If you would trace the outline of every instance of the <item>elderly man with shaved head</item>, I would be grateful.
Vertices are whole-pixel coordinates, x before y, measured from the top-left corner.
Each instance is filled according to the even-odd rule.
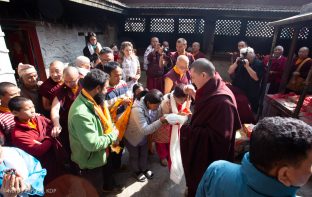
[[[82,78],[89,72],[90,72],[91,67],[91,63],[89,58],[85,56],[78,56],[75,61],[75,65],[79,72],[81,78]]]
[[[65,68],[63,73],[64,83],[56,93],[52,103],[51,112],[51,119],[53,123],[52,136],[55,137],[60,136],[60,139],[65,149],[70,153],[69,139],[68,130],[68,113],[71,106],[74,101],[82,89],[79,83],[79,73],[77,68],[70,66]]]
[[[184,85],[190,84],[191,80],[189,70],[189,59],[188,57],[184,55],[180,55],[177,59],[176,64],[164,77],[164,94],[170,93],[173,90],[177,84],[186,84]]]
[[[292,69],[292,75],[287,85],[287,88],[291,91],[297,92],[298,93],[303,90],[304,85],[304,81],[305,81],[308,75],[310,69],[312,65],[312,60],[309,56],[309,48],[307,47],[301,47],[298,52],[298,56],[294,61],[294,63]]]
[[[144,62],[143,69],[146,70],[148,69],[148,64],[151,62],[148,59],[148,55],[155,50],[156,47],[159,43],[159,39],[156,37],[152,37],[150,41],[150,44],[145,51],[144,56]]]
[[[265,65],[269,65],[268,64],[271,59],[271,64],[270,73],[268,81],[269,88],[268,90],[268,94],[275,94],[278,92],[280,84],[285,67],[287,60],[287,59],[284,55],[283,57],[284,48],[281,46],[279,45],[275,47],[272,56],[269,55],[265,56],[263,61]]]
[[[195,60],[192,54],[187,52],[186,50],[187,46],[187,40],[183,38],[179,38],[176,42],[176,50],[175,52],[171,52],[165,59],[166,62],[168,62],[167,68],[168,66],[170,69],[175,66],[177,62],[177,58],[182,55],[183,55],[187,56],[189,60],[189,64],[192,64],[194,61]]]
[[[200,51],[200,43],[198,42],[193,42],[192,47],[192,55],[193,55],[195,60],[199,59],[200,58],[205,58],[205,54],[204,53]]]
[[[55,96],[55,92],[60,88],[63,82],[63,74],[64,66],[63,62],[56,60],[51,63],[49,68],[50,76],[40,87],[39,89],[39,93],[42,99],[42,104],[44,111],[48,111],[47,114],[48,115],[50,111],[52,102]]]
[[[185,172],[186,184],[188,188],[188,196],[191,197],[195,196],[197,187],[207,167],[214,161],[221,159],[231,161],[234,157],[235,131],[241,127],[239,115],[237,109],[235,97],[229,88],[225,84],[216,72],[213,64],[205,58],[200,58],[192,64],[191,72],[192,82],[196,85],[197,89],[195,97],[195,101],[194,112],[192,116],[190,124],[182,126],[180,133],[181,154],[184,171]]]

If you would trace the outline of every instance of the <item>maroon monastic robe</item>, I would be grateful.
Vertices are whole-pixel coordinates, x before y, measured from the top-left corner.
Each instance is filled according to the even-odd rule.
[[[198,89],[196,94],[194,112],[191,121],[189,125],[184,125],[181,129],[180,135],[181,151],[182,159],[189,196],[195,196],[197,187],[207,167],[214,161],[219,160],[233,160],[234,155],[235,131],[239,129],[241,126],[239,115],[237,109],[235,97],[222,80],[220,76],[216,73],[215,77],[211,78],[202,88]]]
[[[53,81],[54,80],[50,77],[45,81],[44,81],[42,85],[39,88],[39,92],[40,96],[47,98],[51,103],[52,103],[55,96],[56,91],[58,91],[58,90],[61,86],[62,85],[57,82]]]
[[[154,51],[150,53],[149,54],[147,57],[149,64],[148,62],[148,67],[146,72],[147,76],[147,82],[146,86],[149,90],[153,89],[157,89],[163,92],[164,84],[163,76],[164,74],[164,68],[159,66],[160,56],[160,54],[156,51]]]
[[[202,52],[200,51],[196,54],[191,54],[193,55],[195,60],[199,59],[200,58],[206,58],[205,54]]]
[[[60,174],[60,166],[63,161],[64,155],[61,143],[55,138],[51,137],[51,133],[53,126],[52,121],[48,119],[43,116],[36,116],[33,120],[36,125],[36,129],[32,128],[26,123],[21,122],[15,117],[15,127],[12,133],[12,144],[16,147],[21,149],[35,157],[40,161],[43,167],[47,169],[47,176],[44,183],[48,183]],[[33,140],[35,140],[41,143],[40,145]]]
[[[68,88],[64,83],[55,94],[55,95],[58,99],[60,103],[60,111],[59,113],[60,117],[60,121],[59,119],[62,128],[62,132],[61,132],[59,137],[60,137],[61,142],[68,153],[70,157],[70,153],[71,151],[70,148],[69,140],[68,125],[68,116],[69,110],[72,104],[76,98],[79,94],[82,88],[80,84],[79,83],[79,87],[76,93],[74,94],[70,88]]]

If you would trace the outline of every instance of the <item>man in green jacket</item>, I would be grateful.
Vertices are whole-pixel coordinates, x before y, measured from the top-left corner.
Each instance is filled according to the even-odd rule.
[[[72,105],[69,112],[68,122],[70,145],[72,153],[71,156],[71,160],[78,165],[80,175],[89,181],[98,190],[100,197],[104,191],[113,191],[114,187],[110,185],[109,186],[105,185],[105,182],[112,182],[107,179],[112,179],[111,173],[108,173],[107,160],[109,147],[117,138],[118,134],[118,130],[113,127],[107,107],[102,104],[105,95],[109,77],[106,73],[98,69],[94,69],[87,74],[83,80],[83,89]]]

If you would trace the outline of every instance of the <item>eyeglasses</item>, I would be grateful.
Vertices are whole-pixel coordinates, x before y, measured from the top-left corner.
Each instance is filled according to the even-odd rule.
[[[107,63],[111,61],[110,59],[106,59],[100,58],[101,62],[104,63],[104,62]]]

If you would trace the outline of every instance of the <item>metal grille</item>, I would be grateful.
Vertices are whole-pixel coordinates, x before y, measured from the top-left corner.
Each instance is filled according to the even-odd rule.
[[[203,34],[204,32],[204,27],[205,23],[204,19],[200,19],[199,22],[198,29],[198,33]]]
[[[300,29],[298,38],[301,39],[307,39],[308,38],[309,30],[307,27],[302,27],[304,28]]]
[[[284,27],[286,28],[282,28],[280,35],[280,38],[283,39],[291,39],[293,37],[294,29],[289,27]]]
[[[268,22],[262,21],[247,21],[247,25],[246,36],[251,37],[272,37],[273,35],[274,28],[270,26],[267,25]]]
[[[195,33],[195,29],[196,19],[181,19],[180,17],[179,22],[179,31],[177,32],[182,33]]]
[[[125,27],[124,25],[125,29],[123,29],[127,32],[144,32],[145,30],[145,18],[127,18],[125,21]]]
[[[215,35],[222,35],[233,36],[238,35],[240,34],[241,22],[240,20],[217,20],[216,22]]]
[[[172,18],[151,18],[150,27],[150,32],[170,33],[174,32],[174,19]]]
[[[292,39],[294,33],[294,29],[289,27],[286,27],[281,30],[280,38],[283,39]],[[309,34],[309,29],[306,27],[302,27],[304,28],[301,28],[299,32],[298,39],[307,39]]]

